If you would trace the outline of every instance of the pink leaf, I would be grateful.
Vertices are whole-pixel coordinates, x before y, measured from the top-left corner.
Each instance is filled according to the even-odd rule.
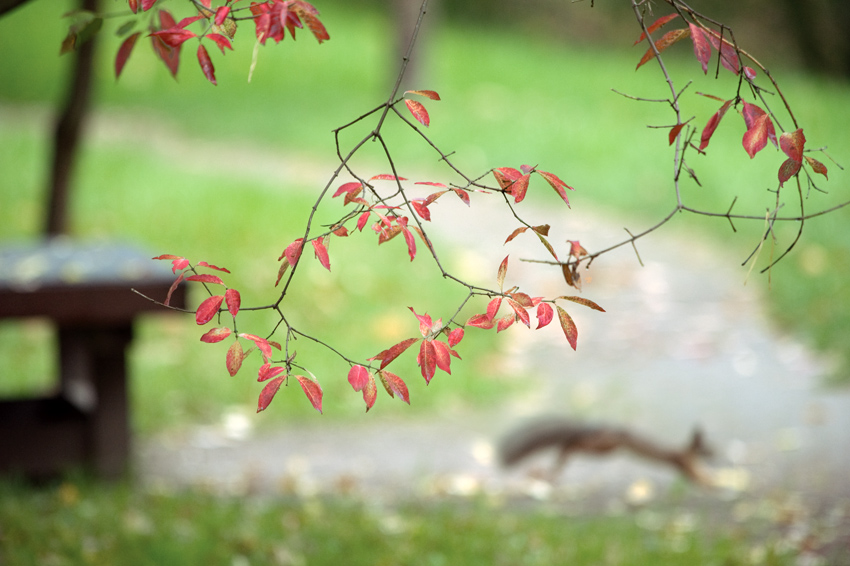
[[[388,174],[381,174],[373,176],[368,181],[379,180],[389,180],[402,181],[406,181],[407,179],[402,177],[398,177],[394,175]]]
[[[493,319],[485,314],[478,314],[472,316],[467,320],[466,325],[480,328],[485,329],[490,329],[494,327]]]
[[[209,274],[196,274],[186,278],[187,281],[191,281],[207,283],[224,285],[223,281],[217,276]]]
[[[228,309],[231,315],[235,317],[238,314],[241,303],[241,297],[239,292],[235,289],[228,289],[225,293],[225,299]]]
[[[450,366],[451,357],[448,345],[438,340],[433,340],[432,343],[434,348],[436,365],[439,369],[451,375]]]
[[[364,387],[366,387],[369,381],[370,375],[367,369],[361,365],[353,365],[348,374],[348,380],[355,391],[362,391]]]
[[[184,279],[184,274],[181,272],[175,280],[170,287],[165,300],[164,303],[165,306],[168,306],[173,293]]]
[[[501,297],[494,297],[488,304],[486,316],[493,319],[499,310],[501,305],[502,299]]]
[[[377,397],[377,392],[375,380],[373,376],[369,374],[367,383],[362,390],[363,398],[366,405],[366,410],[367,412],[373,407]]]
[[[408,90],[403,94],[414,94],[424,96],[432,100],[436,100],[437,101],[441,100],[439,94],[432,90]]]
[[[217,85],[214,66],[205,47],[202,45],[198,45],[197,55],[200,66],[204,75],[213,85]]]
[[[515,181],[508,191],[515,199],[515,203],[518,203],[525,199],[530,179],[530,174],[525,174]]]
[[[332,196],[332,198],[337,197],[342,194],[355,194],[355,195],[361,191],[362,187],[361,183],[357,182],[349,182],[340,186],[337,190]]]
[[[319,238],[311,242],[314,248],[315,255],[318,259],[323,267],[330,271],[330,264],[328,252],[325,243],[326,237],[324,238]]]
[[[694,50],[695,55],[698,61],[701,63],[704,74],[707,74],[708,65],[711,55],[711,47],[705,35],[700,27],[693,23],[689,23]]]
[[[261,392],[258,401],[258,408],[257,412],[261,412],[267,408],[280,388],[280,387],[286,376],[282,376],[274,379],[268,383],[266,385]]]
[[[241,367],[244,358],[243,351],[240,341],[235,340],[228,350],[226,356],[226,364],[228,371],[231,376],[235,376]]]
[[[232,44],[228,38],[220,34],[211,33],[204,36],[215,42],[220,49],[223,55],[225,53],[225,49],[233,50]]]
[[[214,295],[204,300],[199,306],[196,312],[196,323],[199,325],[203,325],[209,322],[217,314],[224,299],[224,295]]]
[[[798,129],[793,132],[784,132],[780,137],[779,143],[782,151],[791,159],[795,161],[801,162],[803,158],[803,151],[806,139],[802,129]]]
[[[703,130],[701,137],[701,143],[698,149],[701,151],[705,149],[709,143],[711,137],[728,109],[733,101],[734,100],[727,100],[715,114],[710,119]]]
[[[574,190],[574,188],[568,185],[555,174],[544,171],[537,170],[536,172],[545,179],[568,206],[569,206],[569,201],[565,189]]]
[[[708,30],[707,37],[712,46],[720,53],[720,60],[722,65],[727,69],[737,75],[740,69],[740,64],[736,49],[724,38],[721,43],[720,36],[714,30]]]
[[[660,17],[647,28],[648,33],[652,33],[673,19],[677,18],[679,13],[673,13],[668,15]],[[642,32],[640,37],[635,41],[633,45],[636,45],[642,41],[647,37],[645,32]]]
[[[509,255],[504,258],[500,264],[497,274],[497,283],[500,289],[502,289],[507,270],[508,265],[508,261]]]
[[[430,118],[428,113],[424,106],[420,102],[413,100],[405,99],[405,103],[407,107],[416,120],[423,124],[424,126],[428,127],[430,123]]]
[[[410,404],[408,388],[403,380],[398,376],[386,370],[380,370],[378,374],[386,390],[391,397],[398,395],[402,400],[408,404]]]
[[[198,266],[201,266],[220,271],[227,273],[231,273],[230,272],[229,270],[225,268],[212,265],[204,261],[200,261],[202,262],[199,262]]]
[[[782,164],[778,172],[778,178],[780,182],[780,187],[782,187],[786,181],[798,173],[803,162],[795,160],[792,158],[788,158]]]
[[[217,8],[215,15],[215,19],[214,21],[216,26],[221,26],[222,24],[230,13],[230,6],[224,5]]]
[[[368,359],[368,361],[381,360],[380,370],[385,367],[410,347],[414,343],[421,339],[419,338],[410,338],[398,343],[388,349],[381,352],[375,356]]]
[[[141,32],[136,32],[125,39],[122,43],[116,55],[115,66],[115,75],[117,79],[119,77],[134,47],[136,41],[141,34]]]
[[[271,349],[271,345],[266,339],[253,334],[244,333],[240,333],[239,337],[253,341],[257,347],[261,352],[265,360],[268,360],[272,354]]]
[[[436,370],[436,352],[433,344],[431,340],[422,340],[419,356],[419,362],[421,370],[421,374],[428,384],[435,374]]]
[[[516,321],[516,315],[512,313],[503,316],[497,320],[497,333],[507,329]]]
[[[513,299],[508,299],[508,304],[514,311],[518,319],[528,327],[530,327],[530,318],[528,313],[526,309]]]
[[[276,377],[285,371],[285,367],[272,366],[268,363],[263,364],[258,372],[258,377],[257,381],[262,382]]]
[[[285,257],[290,266],[294,267],[299,260],[303,247],[303,238],[299,238],[286,247],[282,255],[277,259],[279,260]]]
[[[763,114],[756,119],[752,127],[745,132],[742,141],[743,146],[751,159],[766,146],[768,137],[768,126],[770,119],[767,114]]]
[[[544,302],[540,302],[537,306],[537,317],[538,321],[537,330],[546,326],[552,321],[554,314],[554,310],[550,304]]]
[[[357,225],[357,229],[362,232],[363,229],[368,222],[371,213],[368,211],[362,213],[358,219]]]
[[[464,334],[464,328],[457,328],[449,332],[448,337],[448,346],[453,347],[460,343],[463,338]]]
[[[322,413],[322,402],[323,392],[321,387],[317,382],[302,375],[295,376],[298,380],[305,394],[308,398],[315,409],[320,413]]]
[[[577,327],[568,313],[562,308],[556,305],[560,323],[569,344],[575,351],[577,343]]]
[[[225,339],[231,335],[231,329],[226,327],[219,327],[209,330],[208,332],[201,336],[200,341],[207,343],[216,343],[221,341]]]
[[[408,249],[410,260],[413,261],[416,255],[416,246],[415,239],[411,231],[404,227],[403,232],[404,236]]]

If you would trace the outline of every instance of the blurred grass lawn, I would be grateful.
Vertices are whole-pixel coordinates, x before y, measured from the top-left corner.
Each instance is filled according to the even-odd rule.
[[[574,211],[585,205],[633,213],[636,225],[648,225],[672,209],[671,162],[665,130],[646,129],[645,125],[670,123],[664,107],[631,101],[611,92],[611,87],[644,98],[666,97],[659,72],[651,66],[633,71],[640,49],[629,44],[594,48],[489,29],[460,29],[447,24],[435,29],[422,72],[424,87],[440,92],[444,101],[427,104],[433,120],[428,135],[466,171],[482,173],[491,167],[538,163],[578,189],[570,196]],[[375,106],[386,96],[398,63],[386,53],[394,39],[389,22],[374,13],[332,3],[322,14],[333,39],[319,47],[309,34],[261,49],[251,85],[244,80],[251,63],[251,29],[241,28],[234,52],[212,54],[220,85],[206,83],[187,44],[176,82],[141,39],[117,84],[112,75],[112,60],[120,40],[106,32],[100,52],[95,92],[96,110],[179,133],[180,140],[216,141],[235,150],[254,147],[319,164],[333,159],[332,130]],[[296,185],[281,192],[279,180],[258,171],[250,175],[226,159],[207,172],[147,146],[118,141],[91,145],[82,156],[72,210],[73,232],[82,237],[130,238],[156,253],[173,253],[230,267],[247,304],[268,303],[280,251],[299,235],[317,187]],[[6,61],[0,71],[0,173],[0,239],[36,236],[41,220],[48,131],[45,109],[57,103],[69,61],[56,55],[65,30],[58,16],[73,3],[39,0],[0,20],[0,49]],[[367,357],[417,328],[397,304],[435,313],[448,309],[457,296],[421,260],[409,265],[400,241],[374,254],[371,240],[349,238],[344,256],[368,258],[368,262],[334,264],[333,279],[316,270],[306,274],[310,289],[301,288],[291,300],[295,314],[329,330],[328,343],[343,343],[352,357]],[[189,321],[150,319],[141,324],[133,358],[137,428],[148,432],[178,423],[216,420],[227,404],[254,405],[259,386],[246,384],[250,370],[231,380],[224,372],[224,347],[197,343],[198,330]],[[829,351],[845,354],[850,313],[850,253],[847,210],[807,223],[804,239],[792,256],[774,269],[769,301],[778,326]],[[784,157],[770,147],[751,161],[740,147],[741,119],[729,115],[715,134],[707,157],[690,156],[704,187],[684,183],[685,203],[724,212],[737,195],[736,210],[761,214],[774,198],[765,189]],[[485,404],[520,381],[499,373],[498,356],[486,356],[485,335],[468,332],[453,377],[440,375],[426,391],[411,359],[404,368],[415,409],[381,395],[376,410],[411,414],[445,405]],[[846,85],[773,68],[813,148],[828,144],[832,155],[845,164],[850,153]],[[50,333],[39,323],[0,324],[2,358],[12,360],[6,375],[47,375],[52,368],[43,346]],[[298,355],[319,376],[326,391],[326,416],[348,416],[362,411],[362,401],[348,389],[343,365],[300,341]],[[669,62],[675,77],[695,78],[684,99],[700,129],[719,104],[694,94],[698,91],[727,95],[734,87],[734,77],[704,78],[687,48],[672,50]],[[762,226],[757,222],[733,235],[724,221],[693,220],[690,237],[710,237],[729,250],[730,262],[741,261],[754,246]],[[389,125],[386,134],[397,164],[425,171],[437,165],[436,155],[400,127]],[[279,395],[263,420],[301,418],[313,411],[298,390]],[[814,194],[806,208],[822,209],[848,198],[846,174],[830,163],[829,195]],[[5,394],[47,383],[30,378],[0,384]],[[414,289],[395,284],[402,262],[405,275],[420,283]],[[785,226],[779,232],[786,244],[794,234]],[[683,222],[657,236],[671,237]],[[553,202],[549,189],[537,202]],[[259,314],[255,329],[267,328]]]

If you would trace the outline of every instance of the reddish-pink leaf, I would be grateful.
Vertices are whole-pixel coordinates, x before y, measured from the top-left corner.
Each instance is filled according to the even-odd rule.
[[[219,327],[209,330],[208,332],[201,336],[200,341],[207,343],[216,343],[221,341],[227,338],[232,332],[230,328],[226,327]]]
[[[427,221],[431,220],[430,210],[428,208],[427,204],[421,200],[417,199],[409,201],[416,213],[422,218]]]
[[[157,0],[141,0],[142,9],[143,11],[147,11],[149,10],[153,7]]]
[[[742,140],[743,147],[751,159],[766,146],[768,138],[768,126],[770,119],[767,114],[763,114],[756,119],[752,126],[745,133]]]
[[[396,395],[408,404],[410,404],[408,388],[403,380],[398,376],[386,370],[380,370],[378,374],[388,394],[392,397]]]
[[[271,345],[266,339],[253,334],[244,333],[240,333],[239,337],[249,340],[253,341],[263,355],[264,359],[268,360],[272,354],[271,349]]]
[[[368,211],[362,213],[358,219],[357,225],[357,229],[362,232],[363,229],[368,222],[371,213]]]
[[[367,360],[369,361],[378,360],[382,361],[379,370],[385,367],[410,347],[414,343],[421,339],[419,338],[410,338],[398,343],[388,349],[381,352],[375,356]]]
[[[187,281],[191,281],[207,283],[224,285],[224,282],[217,276],[209,274],[196,274],[186,278]]]
[[[554,314],[554,310],[550,304],[545,302],[540,302],[537,306],[537,316],[538,322],[537,329],[543,328],[549,324],[553,318]]]
[[[409,99],[405,99],[405,103],[407,107],[416,120],[423,124],[424,126],[428,127],[430,123],[430,118],[428,113],[424,106],[420,102]]]
[[[652,33],[673,19],[677,18],[679,13],[673,13],[659,18],[648,27],[647,32]],[[639,38],[635,41],[633,45],[636,45],[642,41],[647,37],[644,31]]]
[[[526,196],[530,178],[530,174],[524,174],[512,184],[508,192],[515,197],[515,203],[521,202]]]
[[[432,90],[408,90],[403,94],[414,94],[424,96],[432,100],[437,100],[437,101],[441,100],[439,94]]]
[[[258,372],[258,377],[257,381],[262,382],[276,377],[285,371],[285,367],[272,366],[268,363],[264,363]]]
[[[464,334],[464,329],[459,327],[453,330],[448,333],[448,346],[453,347],[460,343],[463,338]]]
[[[581,245],[579,240],[567,240],[568,243],[570,243],[570,251],[569,256],[578,259],[587,255],[587,251]]]
[[[485,314],[478,314],[470,317],[466,323],[466,325],[480,328],[485,329],[490,329],[494,327],[493,318],[488,316]]]
[[[508,190],[514,182],[522,176],[522,173],[516,169],[508,167],[494,168],[493,173],[500,187],[504,190]]]
[[[200,44],[197,51],[197,55],[200,66],[204,75],[212,84],[217,85],[214,66],[205,47]]]
[[[152,258],[154,260],[172,260],[172,272],[176,274],[178,270],[181,270],[189,266],[189,261],[185,258],[178,256],[170,254],[165,254]]]
[[[560,323],[569,344],[575,351],[577,343],[577,327],[568,313],[562,308],[556,305],[557,310]]]
[[[428,384],[435,374],[436,370],[436,352],[433,344],[431,340],[423,340],[420,346],[419,361],[422,376]]]
[[[710,119],[703,130],[701,137],[701,143],[698,149],[701,151],[705,149],[709,143],[711,137],[728,109],[734,100],[727,100],[715,114]]]
[[[705,74],[707,74],[708,65],[711,55],[711,48],[710,44],[701,28],[695,24],[689,23],[695,56],[700,63]]]
[[[544,171],[537,170],[536,172],[544,178],[568,206],[569,208],[569,201],[565,189],[573,190],[575,189],[564,182],[555,174]]]
[[[154,50],[167,67],[173,76],[176,77],[179,65],[180,47],[170,47],[161,37],[151,36],[152,44]],[[173,17],[167,10],[159,10],[158,12],[160,23],[161,30],[176,28],[176,23]]]
[[[370,373],[366,384],[362,390],[363,398],[366,405],[366,409],[367,413],[373,406],[377,398],[377,390],[375,380],[373,376]]]
[[[217,314],[224,299],[224,295],[214,295],[204,300],[199,306],[196,312],[196,323],[199,325],[203,325],[209,322]]]
[[[537,305],[534,301],[528,294],[520,292],[510,294],[511,299],[524,308],[531,308]]]
[[[280,388],[280,387],[286,376],[280,376],[267,383],[261,392],[258,401],[258,408],[257,412],[261,412],[267,408]]]
[[[524,232],[529,228],[524,226],[516,229],[511,233],[505,241],[503,245],[506,244],[512,240],[516,237]]]
[[[221,271],[227,273],[231,273],[228,269],[210,264],[204,261],[200,261],[198,265],[200,267],[205,267],[216,270]]]
[[[508,261],[509,255],[502,260],[497,273],[497,281],[500,291],[503,287],[504,280],[506,275],[508,265]]]
[[[198,15],[184,18],[177,23],[175,27],[185,28],[193,23],[207,17],[203,15],[199,14]]]
[[[690,29],[678,29],[665,33],[660,39],[655,42],[655,48],[659,54],[672,45],[690,35]],[[655,56],[655,50],[651,47],[649,47],[635,69],[639,68]]]
[[[138,0],[128,0],[129,7],[132,13],[137,13],[139,7],[139,3]]]
[[[494,297],[488,304],[486,315],[488,318],[493,319],[498,312],[501,306],[502,298],[500,297]]]
[[[122,43],[116,55],[115,66],[115,73],[117,79],[119,77],[134,47],[136,41],[141,34],[141,32],[136,32],[126,38]]]
[[[803,155],[803,151],[806,139],[802,129],[798,129],[793,132],[785,132],[781,134],[779,141],[781,150],[791,159],[802,163]]]
[[[470,206],[470,199],[468,193],[462,189],[455,188],[450,189],[468,206]]]
[[[216,26],[221,26],[229,14],[230,12],[230,6],[224,5],[216,9],[215,15],[215,19],[214,21]]]
[[[503,316],[496,321],[497,333],[507,329],[514,323],[516,319],[516,315],[512,313]]]
[[[215,42],[220,49],[223,55],[226,49],[234,50],[230,41],[227,37],[220,34],[211,33],[204,36]]]
[[[596,303],[588,299],[578,296],[561,296],[556,298],[560,299],[567,300],[587,307],[601,312],[607,312]]]
[[[184,274],[181,272],[175,280],[170,287],[163,305],[168,306],[173,293],[177,288],[184,278]]]
[[[750,81],[754,81],[757,75],[756,71],[750,67],[746,66],[744,68],[743,66],[745,77]]]
[[[508,299],[508,303],[514,311],[518,319],[528,327],[530,327],[530,318],[527,310],[516,301],[512,299]]]
[[[400,177],[390,174],[381,174],[373,176],[368,181],[381,180],[387,180],[404,181],[408,180],[406,178]]]
[[[827,170],[826,166],[822,163],[815,159],[808,156],[804,156],[806,160],[813,169],[814,172],[824,175],[828,180]]]
[[[410,261],[413,261],[416,255],[416,248],[415,239],[411,231],[404,227],[403,232],[405,241],[407,245],[410,259]]]
[[[286,247],[282,255],[277,259],[279,260],[285,257],[290,266],[295,266],[301,254],[303,247],[303,238],[299,238]]]
[[[305,394],[308,398],[315,409],[320,413],[322,413],[322,402],[323,392],[321,386],[316,381],[301,375],[294,376],[297,378]]]
[[[327,248],[325,243],[326,237],[316,239],[311,242],[314,248],[315,257],[320,261],[321,265],[330,271],[330,263]]]
[[[669,145],[673,144],[678,136],[681,130],[687,123],[680,123],[673,127],[669,133],[668,137]]]
[[[225,300],[229,311],[231,315],[235,317],[238,313],[241,303],[241,297],[239,292],[235,289],[228,289],[225,293]]]
[[[419,322],[419,330],[423,337],[427,336],[431,333],[434,326],[435,326],[431,317],[427,313],[422,315],[418,315],[412,307],[408,307],[411,312],[412,312]]]
[[[784,184],[784,183],[799,172],[802,162],[789,158],[787,158],[780,167],[778,172],[778,176],[781,188]]]
[[[325,40],[331,39],[325,27],[317,17],[319,13],[312,5],[302,0],[295,0],[293,3],[293,8],[298,15],[306,24],[320,45]]]
[[[432,343],[434,347],[436,364],[437,367],[448,374],[451,374],[450,367],[451,355],[449,346],[443,342],[438,340],[433,340]]]
[[[707,38],[712,45],[720,54],[720,59],[721,63],[724,67],[737,75],[740,70],[740,64],[736,49],[724,38],[721,43],[720,35],[716,32],[712,30],[707,30]]]
[[[367,369],[361,365],[353,365],[348,374],[348,380],[355,391],[362,391],[364,387],[366,387],[370,379],[370,375]]]
[[[226,356],[226,364],[228,371],[231,376],[235,376],[241,367],[244,358],[242,344],[237,340],[235,340],[228,350]]]
[[[182,45],[185,41],[198,36],[194,32],[182,28],[172,27],[171,28],[159,30],[151,33],[150,35],[161,39],[165,45],[172,48],[176,48]]]
[[[758,106],[744,101],[741,113],[745,121],[747,129],[751,129],[755,125],[757,120],[762,116],[766,115],[766,112]],[[768,138],[777,148],[778,146],[775,130],[772,122],[768,120],[767,131]]]
[[[337,197],[342,194],[355,194],[355,195],[361,191],[362,187],[361,183],[357,182],[349,182],[340,186],[337,190],[332,196],[332,198]]]

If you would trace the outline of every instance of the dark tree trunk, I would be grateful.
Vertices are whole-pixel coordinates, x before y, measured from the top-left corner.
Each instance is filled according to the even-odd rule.
[[[53,157],[50,174],[48,203],[45,230],[46,235],[53,236],[68,233],[68,213],[71,182],[73,170],[77,157],[84,119],[87,113],[91,87],[96,37],[79,45],[74,53],[75,59],[62,110],[55,127],[53,142]],[[80,0],[80,9],[97,12],[97,0]]]

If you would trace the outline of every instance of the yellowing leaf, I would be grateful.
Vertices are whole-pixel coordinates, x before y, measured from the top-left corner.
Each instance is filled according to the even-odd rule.
[[[424,106],[420,102],[413,100],[405,99],[405,104],[415,119],[427,127],[430,123],[430,117]]]
[[[804,156],[806,160],[816,173],[822,174],[828,179],[827,173],[827,169],[825,165],[817,160],[808,156]]]
[[[678,29],[668,32],[657,41],[655,43],[655,48],[659,54],[675,43],[689,36],[691,32],[690,29]],[[655,56],[655,51],[650,47],[641,59],[636,68],[639,68]]]
[[[561,326],[569,344],[575,351],[577,343],[577,327],[568,313],[561,307],[556,305],[556,308]]]
[[[678,17],[678,13],[673,13],[659,18],[649,26],[647,29],[649,33],[652,33],[670,21]],[[635,41],[633,45],[636,45],[642,41],[646,38],[646,33],[641,33],[640,37]]]
[[[241,367],[244,358],[243,351],[240,341],[235,340],[228,350],[226,356],[226,364],[228,371],[231,376],[235,376]]]

